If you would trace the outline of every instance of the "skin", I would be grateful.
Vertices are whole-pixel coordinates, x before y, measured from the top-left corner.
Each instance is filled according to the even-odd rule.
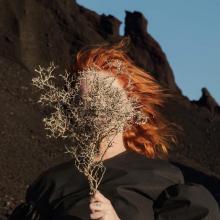
[[[104,196],[100,191],[96,191],[96,192],[93,197],[91,197],[90,201],[90,205],[89,205],[91,212],[90,217],[91,219],[108,220],[120,220],[120,219],[117,214],[114,208],[111,203],[111,201]],[[101,206],[96,206],[97,203],[101,204],[99,205]]]
[[[100,191],[97,191],[90,199],[90,205],[89,205],[91,212],[90,217],[91,219],[108,220],[120,220],[110,200],[103,195]],[[105,160],[115,156],[120,153],[121,153],[127,150],[124,146],[123,139],[123,133],[121,132],[114,137],[112,144],[112,147],[108,148],[103,158],[103,160]],[[84,82],[81,82],[81,86],[82,94],[84,94],[88,91],[85,87],[83,83]],[[112,85],[121,89],[122,88],[120,84],[119,84],[116,79]],[[101,143],[100,148],[103,149],[107,144],[105,140],[103,139]],[[127,99],[127,97],[125,93],[124,94],[124,98]],[[97,203],[101,204],[99,205],[101,206],[96,206]]]

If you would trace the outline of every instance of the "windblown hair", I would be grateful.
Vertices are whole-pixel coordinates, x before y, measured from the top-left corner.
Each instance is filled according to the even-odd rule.
[[[128,82],[129,77],[133,86],[132,91],[126,91],[128,95],[133,95],[138,98],[139,102],[143,106],[141,110],[149,117],[148,123],[133,126],[129,129],[124,130],[123,138],[126,149],[134,151],[138,153],[143,154],[149,158],[157,158],[155,157],[166,159],[168,158],[168,150],[171,149],[171,142],[177,143],[177,137],[176,132],[179,125],[170,122],[159,112],[159,107],[163,107],[167,98],[173,97],[172,92],[168,89],[163,88],[149,72],[135,65],[134,61],[127,54],[128,45],[130,41],[130,37],[125,37],[117,43],[109,43],[95,44],[84,47],[77,52],[74,68],[74,72],[80,71],[85,68],[92,66],[96,66],[101,70],[113,75],[116,73],[115,67],[107,65],[108,61],[114,59],[118,59],[127,65],[127,71],[118,77],[119,83],[125,88]]]

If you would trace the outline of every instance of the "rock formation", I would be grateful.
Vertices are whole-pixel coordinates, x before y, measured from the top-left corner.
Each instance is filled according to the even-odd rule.
[[[36,103],[39,93],[31,86],[31,80],[34,75],[34,68],[39,65],[47,65],[52,60],[60,66],[60,72],[65,68],[71,69],[75,55],[78,49],[85,45],[103,42],[115,42],[122,38],[119,34],[120,21],[112,15],[99,15],[95,12],[77,4],[74,0],[50,0],[15,0],[11,1],[0,0],[0,61],[1,65],[0,76],[0,125],[1,129],[0,144],[1,149],[0,160],[0,172],[1,176],[0,189],[0,211],[5,217],[9,209],[13,207],[23,199],[26,187],[44,170],[54,165],[69,159],[64,153],[63,141],[47,139],[42,122],[42,118],[47,112]],[[163,110],[169,119],[183,127],[185,135],[181,137],[179,143],[170,154],[171,159],[198,169],[208,173],[212,173],[216,176],[220,176],[220,141],[219,137],[220,131],[220,108],[206,88],[202,88],[202,97],[197,101],[190,101],[187,97],[182,95],[181,90],[175,82],[174,74],[170,66],[165,53],[161,48],[159,44],[147,31],[147,19],[139,12],[132,12],[126,11],[125,26],[125,35],[131,37],[130,57],[135,60],[136,64],[148,71],[164,86],[171,89],[176,95],[176,99],[168,103]]]

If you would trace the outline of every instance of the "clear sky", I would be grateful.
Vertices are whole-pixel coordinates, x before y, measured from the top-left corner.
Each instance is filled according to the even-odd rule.
[[[176,83],[182,91],[183,95],[185,95],[191,100],[198,100],[201,95],[201,88],[205,86],[220,105],[220,0],[190,0],[186,1],[168,0],[164,1],[164,0],[109,0],[77,0],[77,3],[85,7],[95,11],[99,14],[103,13],[107,15],[111,14],[119,19],[122,23],[120,29],[120,35],[123,35],[124,31],[124,24],[125,10],[132,12],[137,11],[142,12],[149,22],[148,27],[148,31],[159,43],[166,55],[174,73]]]

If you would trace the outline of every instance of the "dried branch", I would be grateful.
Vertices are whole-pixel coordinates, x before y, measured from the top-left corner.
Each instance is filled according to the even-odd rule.
[[[52,80],[57,79],[52,72],[57,68],[52,61],[47,69],[40,66],[35,71],[39,74],[32,81],[33,85],[39,88],[42,92],[38,102],[45,106],[48,105],[54,109],[50,116],[43,119],[46,129],[50,131],[49,137],[55,137],[70,138],[73,142],[75,146],[65,147],[67,151],[64,153],[70,153],[74,160],[75,165],[88,179],[90,187],[90,194],[93,194],[97,189],[103,177],[106,170],[103,164],[103,157],[107,149],[112,146],[113,138],[127,126],[131,125],[130,122],[143,123],[147,122],[148,117],[136,109],[142,107],[137,105],[138,101],[135,97],[124,100],[125,90],[112,85],[120,74],[127,69],[119,60],[112,60],[107,64],[114,65],[117,69],[116,77],[108,76],[103,76],[95,66],[81,71],[79,76],[73,87],[74,80],[70,73],[65,70],[65,74],[59,74],[64,83],[64,87],[59,87],[54,84]],[[100,152],[100,144],[104,137],[107,141],[104,152]],[[89,91],[81,96],[81,83],[84,82]],[[132,86],[129,80],[128,89]]]

